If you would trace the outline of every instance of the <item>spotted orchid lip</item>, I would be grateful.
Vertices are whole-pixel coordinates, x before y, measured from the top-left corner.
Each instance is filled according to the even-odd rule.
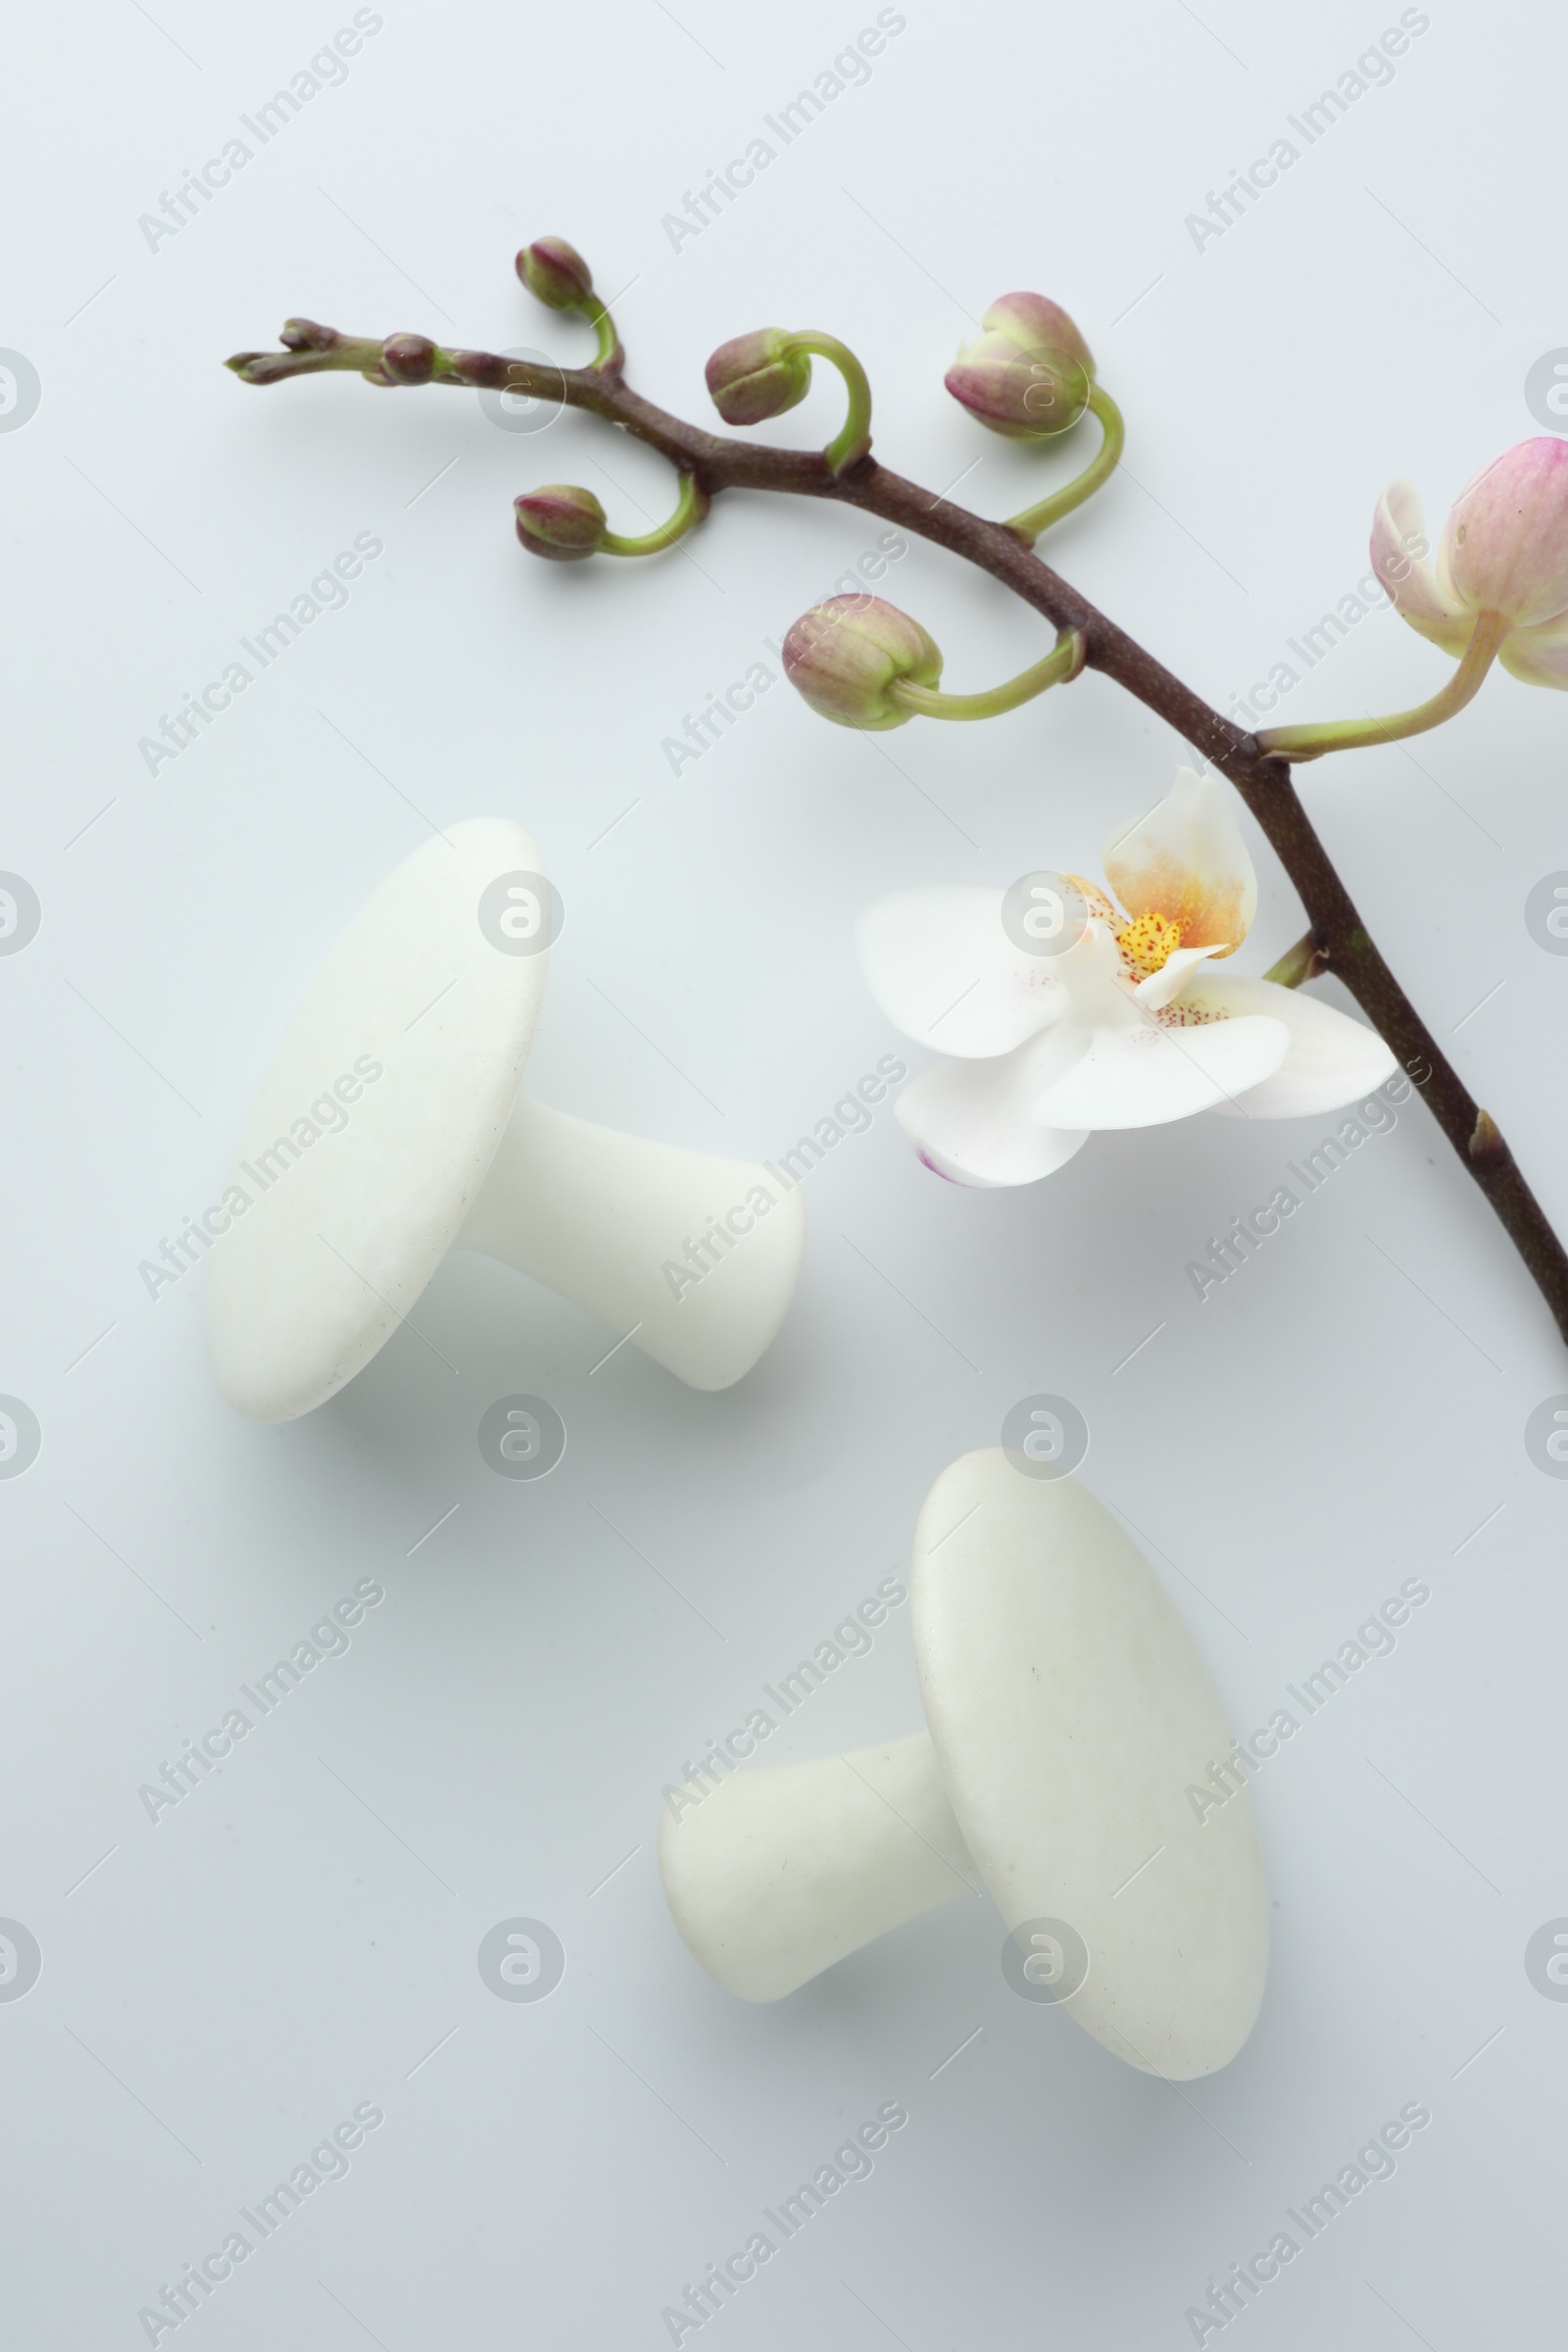
[[[1164,967],[1183,936],[1183,925],[1180,919],[1168,919],[1158,911],[1149,910],[1133,918],[1115,934],[1117,946],[1142,978],[1152,977]]]

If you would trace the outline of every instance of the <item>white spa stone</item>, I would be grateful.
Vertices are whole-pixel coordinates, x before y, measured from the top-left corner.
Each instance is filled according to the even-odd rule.
[[[497,946],[495,901],[518,875],[544,883],[543,857],[527,833],[507,819],[475,819],[435,836],[401,864],[361,910],[326,958],[279,1043],[241,1134],[228,1181],[250,1203],[213,1243],[206,1299],[209,1351],[219,1390],[236,1410],[263,1422],[292,1418],[324,1401],[356,1374],[408,1315],[449,1249],[464,1246],[500,1258],[577,1303],[693,1387],[718,1390],[740,1379],[772,1341],[790,1302],[806,1239],[802,1200],[760,1165],[637,1140],[549,1109],[518,1092],[543,998],[549,945],[515,954]],[[770,1204],[695,1277],[670,1277],[666,1262],[692,1272],[685,1246],[719,1216],[747,1227],[747,1198],[760,1187]],[[502,932],[514,936],[539,917],[540,892],[523,890]]]
[[[660,1862],[671,1915],[694,1956],[726,1989],[752,2000],[776,1999],[889,1929],[967,1888],[986,1888],[1026,1955],[1030,1922],[1066,1923],[1087,1948],[1087,1974],[1061,2005],[1115,2055],[1149,2072],[1183,2081],[1223,2067],[1243,2045],[1260,2006],[1267,1962],[1267,1896],[1250,1793],[1244,1789],[1200,1819],[1187,1794],[1233,1746],[1221,1703],[1181,1618],[1140,1552],[1094,1495],[1068,1478],[1033,1478],[1000,1447],[968,1454],[938,1479],[920,1514],[913,1550],[909,1611],[928,1731],[888,1745],[794,1765],[740,1772],[706,1791],[695,1784],[673,1793],[661,1822]]]

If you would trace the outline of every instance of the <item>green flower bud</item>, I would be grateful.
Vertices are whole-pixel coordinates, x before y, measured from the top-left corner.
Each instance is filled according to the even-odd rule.
[[[514,259],[518,278],[537,299],[552,309],[566,310],[582,307],[593,294],[592,276],[588,265],[569,243],[558,237],[545,236],[519,251]]]
[[[343,341],[337,330],[305,318],[291,318],[285,321],[280,333],[280,342],[291,351],[322,351],[334,348]]]
[[[939,684],[942,668],[941,651],[920,624],[885,601],[862,593],[835,596],[797,619],[788,632],[781,651],[786,675],[813,710],[836,723],[864,729],[886,729],[906,723],[912,713],[900,708],[888,691],[901,677],[933,689]]]
[[[386,339],[381,346],[381,372],[389,382],[400,385],[420,385],[430,382],[433,373],[436,346],[430,339],[415,333],[401,333]]]
[[[762,329],[741,335],[721,345],[707,362],[706,382],[715,407],[728,424],[746,426],[765,421],[786,413],[804,399],[811,383],[811,365],[808,353],[789,350],[791,339],[782,329]]]
[[[553,484],[517,497],[514,502],[516,536],[527,551],[546,560],[564,562],[581,561],[597,553],[604,544],[608,521],[601,504],[592,492],[581,486]]]
[[[986,427],[1010,438],[1049,438],[1065,430],[1082,416],[1096,371],[1092,354],[1071,318],[1050,299],[1025,292],[1002,296],[985,314],[980,336],[964,344],[945,379],[948,391]]]

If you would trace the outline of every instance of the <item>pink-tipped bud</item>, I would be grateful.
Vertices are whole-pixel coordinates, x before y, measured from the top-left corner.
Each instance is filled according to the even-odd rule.
[[[386,339],[381,346],[380,368],[386,380],[397,385],[421,385],[429,382],[433,375],[436,346],[430,339],[415,333],[401,333]]]
[[[527,551],[546,560],[560,562],[581,561],[595,554],[603,544],[608,524],[604,510],[592,492],[581,486],[551,484],[517,497],[514,502],[517,539]]]
[[[806,395],[811,383],[811,366],[808,354],[789,351],[789,337],[780,329],[762,329],[731,339],[715,350],[707,363],[706,379],[712,402],[727,424],[749,426],[776,417],[796,406]]]
[[[567,310],[582,307],[594,292],[589,266],[570,244],[559,237],[545,236],[519,251],[514,259],[518,278],[535,297],[551,309]]]
[[[1003,295],[992,304],[982,320],[982,329],[1005,334],[1021,348],[1045,348],[1057,351],[1069,358],[1092,379],[1097,368],[1087,342],[1069,314],[1051,299],[1027,291]]]
[[[963,345],[945,379],[948,391],[986,427],[1010,438],[1050,438],[1067,429],[1084,413],[1095,372],[1093,357],[1074,321],[1059,306],[1041,296],[1021,291],[1000,297],[985,313],[980,336]]]
[[[781,651],[786,675],[813,710],[835,723],[864,729],[886,729],[906,723],[910,714],[889,697],[888,689],[902,677],[930,688],[939,685],[943,657],[933,640],[915,620],[885,601],[865,594],[836,595],[800,617],[789,629]]]
[[[285,321],[280,333],[280,340],[286,348],[294,351],[326,350],[335,347],[342,339],[335,329],[302,318],[292,318]]]
[[[1451,511],[1444,533],[1443,562],[1455,594],[1470,610],[1494,612],[1522,628],[1549,621],[1568,612],[1568,442],[1544,435],[1520,443],[1494,461],[1465,488]]]

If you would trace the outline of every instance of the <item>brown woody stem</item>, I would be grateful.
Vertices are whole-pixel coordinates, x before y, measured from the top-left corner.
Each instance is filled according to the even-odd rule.
[[[488,353],[440,349],[414,337],[393,337],[388,346],[302,320],[288,321],[281,353],[238,355],[226,364],[247,383],[268,383],[302,373],[354,370],[381,383],[429,382],[507,390],[564,402],[596,414],[662,453],[710,498],[735,488],[821,498],[861,509],[947,549],[988,572],[1064,631],[1082,637],[1084,667],[1100,671],[1162,718],[1237,789],[1293,880],[1310,924],[1313,964],[1341,978],[1416,1084],[1462,1163],[1488,1198],[1568,1343],[1568,1256],[1491,1116],[1476,1103],[1379,952],[1295,791],[1288,761],[1217,712],[1032,552],[1006,523],[988,520],[913,484],[867,456],[835,473],[816,451],[796,451],[743,441],[687,423],[648,402],[612,371],[537,367]]]

